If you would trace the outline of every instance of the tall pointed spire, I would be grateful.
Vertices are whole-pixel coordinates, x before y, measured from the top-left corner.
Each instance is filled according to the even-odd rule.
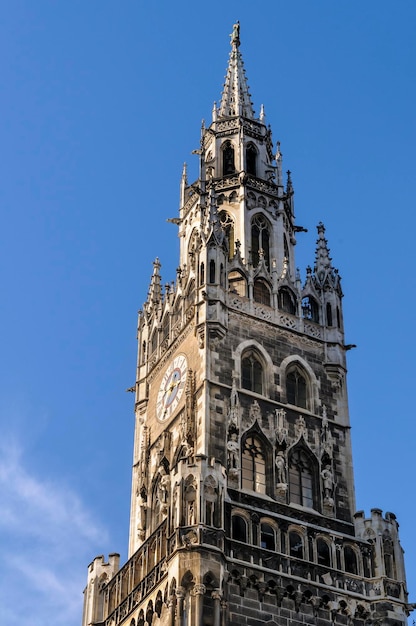
[[[240,25],[238,21],[233,26],[233,31],[230,36],[232,49],[230,55],[225,82],[224,88],[219,109],[219,117],[225,117],[242,116],[250,119],[254,119],[254,113],[247,82],[241,52],[239,51],[240,41]]]

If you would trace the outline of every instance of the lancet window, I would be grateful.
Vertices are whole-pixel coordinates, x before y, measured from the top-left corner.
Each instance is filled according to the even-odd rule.
[[[319,304],[312,296],[308,296],[302,299],[302,313],[304,318],[312,321],[319,324]]]
[[[257,177],[257,151],[254,145],[250,143],[247,147],[246,152],[246,169],[247,173]]]
[[[303,449],[298,447],[293,450],[289,457],[289,493],[291,502],[307,507],[314,508],[314,467],[308,454]]]
[[[259,493],[266,493],[266,463],[265,454],[260,440],[256,437],[252,435],[248,435],[244,441],[242,452],[242,487]]]
[[[294,295],[291,290],[286,287],[282,287],[278,293],[278,308],[282,311],[294,315],[296,314],[296,299]]]
[[[270,306],[271,300],[271,295],[270,290],[268,286],[264,280],[259,279],[254,282],[253,295],[254,301],[265,305]]]
[[[286,374],[286,398],[288,403],[303,408],[307,408],[307,381],[306,377],[300,369],[300,368],[296,366],[289,370]]]
[[[234,222],[230,215],[225,211],[221,211],[219,214],[220,223],[225,233],[228,245],[228,249],[229,259],[233,258],[235,253],[234,236]]]
[[[262,254],[267,267],[270,268],[270,228],[268,223],[262,214],[258,214],[252,219],[251,236],[251,243],[252,263],[255,268],[258,264]]]
[[[243,388],[262,395],[263,389],[263,367],[259,359],[254,351],[249,352],[244,354],[242,359],[241,366],[242,381],[241,382]]]

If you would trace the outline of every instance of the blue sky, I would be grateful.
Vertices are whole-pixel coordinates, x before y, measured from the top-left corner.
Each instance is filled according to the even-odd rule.
[[[412,527],[416,511],[413,456],[416,427],[413,403],[416,299],[415,286],[415,100],[416,6],[414,2],[308,0],[249,2],[142,2],[131,0],[18,0],[0,3],[0,164],[0,246],[2,381],[0,388],[0,579],[0,622],[15,626],[29,620],[32,626],[70,626],[80,624],[87,564],[97,555],[117,551],[126,559],[133,432],[133,397],[124,391],[134,383],[137,311],[145,300],[154,257],[161,256],[163,281],[173,280],[178,259],[176,228],[165,219],[177,215],[182,164],[187,160],[191,178],[197,174],[197,160],[190,152],[198,147],[201,119],[209,121],[213,101],[219,99],[229,53],[229,33],[236,18],[241,22],[242,52],[256,112],[263,102],[275,141],[280,140],[285,169],[293,171],[297,222],[310,230],[298,236],[297,262],[302,272],[314,259],[317,222],[324,221],[333,260],[343,279],[346,340],[359,346],[349,353],[349,389],[358,509],[377,507],[396,513],[406,554],[410,599],[416,602],[416,544]]]

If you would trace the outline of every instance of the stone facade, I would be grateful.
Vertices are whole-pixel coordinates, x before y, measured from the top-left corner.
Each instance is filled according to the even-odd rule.
[[[293,185],[289,171],[283,183],[281,144],[274,145],[263,111],[255,118],[241,57],[239,25],[235,24],[231,38],[231,52],[220,106],[214,106],[211,126],[202,129],[200,149],[200,178],[190,185],[183,170],[179,217],[172,220],[179,227],[180,259],[176,283],[162,288],[160,261],[156,259],[147,300],[139,314],[135,437],[132,488],[129,559],[120,570],[116,554],[106,564],[100,556],[89,566],[83,625],[128,626],[238,626],[317,624],[405,624],[409,610],[403,558],[395,515],[372,509],[370,518],[356,511],[346,381],[346,358],[340,277],[331,260],[323,225],[319,223],[315,259],[302,282],[295,265],[296,234],[303,229],[295,224]]]

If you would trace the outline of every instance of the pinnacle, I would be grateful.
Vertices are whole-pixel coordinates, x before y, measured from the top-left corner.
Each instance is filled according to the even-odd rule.
[[[243,116],[250,119],[254,119],[254,112],[246,78],[242,56],[239,49],[240,43],[240,25],[238,21],[233,26],[233,31],[231,35],[231,43],[232,49],[230,54],[226,77],[218,114],[220,118],[225,117]]]

